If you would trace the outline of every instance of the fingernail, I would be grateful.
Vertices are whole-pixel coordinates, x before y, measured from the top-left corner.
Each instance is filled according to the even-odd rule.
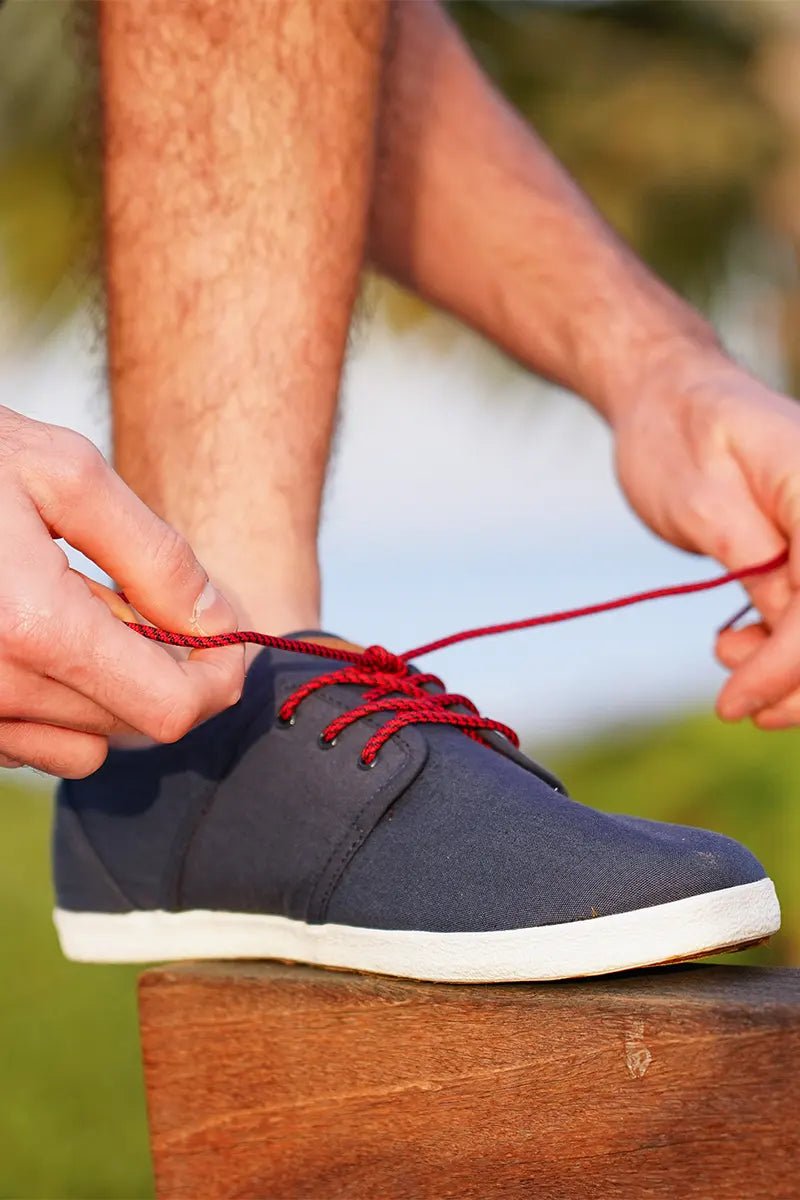
[[[195,603],[192,616],[192,626],[201,635],[210,635],[230,631],[236,628],[235,616],[231,607],[228,602],[217,590],[209,579]]]

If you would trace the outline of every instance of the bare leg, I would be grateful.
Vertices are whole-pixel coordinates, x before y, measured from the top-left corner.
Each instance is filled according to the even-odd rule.
[[[372,175],[376,99],[384,37],[385,5],[375,0],[115,0],[102,8],[101,40],[106,121],[106,187],[111,379],[117,468],[143,499],[182,532],[239,611],[240,625],[279,632],[319,624],[318,520],[344,350],[363,254]]]

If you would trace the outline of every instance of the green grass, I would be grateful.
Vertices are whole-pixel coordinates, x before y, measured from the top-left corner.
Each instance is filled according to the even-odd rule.
[[[137,1199],[152,1195],[135,1015],[136,969],[73,966],[61,960],[52,929],[48,853],[49,798],[41,792],[20,788],[10,774],[0,788],[0,842],[2,846],[0,948],[5,971],[0,997],[0,1058],[4,1084],[0,1106],[0,1195],[4,1200]],[[761,857],[776,881],[784,907],[785,929],[769,946],[751,952],[751,962],[800,963],[800,738],[797,734],[766,735],[747,728],[725,728],[711,718],[689,718],[654,729],[608,737],[585,748],[543,757],[562,774],[576,798],[601,807],[707,826],[741,839]]]
[[[0,792],[0,840],[2,859],[0,874],[0,959],[4,967],[0,1001],[0,1061],[4,1086],[0,1103],[0,1195],[5,1200],[96,1200],[138,1200],[152,1195],[135,1012],[136,969],[76,966],[61,959],[51,921],[52,896],[49,875],[49,796],[6,783]]]

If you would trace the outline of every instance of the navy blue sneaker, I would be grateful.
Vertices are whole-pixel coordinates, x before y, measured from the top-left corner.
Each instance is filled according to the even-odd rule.
[[[385,651],[372,651],[355,667],[318,656],[264,649],[249,670],[242,701],[172,745],[111,753],[102,769],[86,780],[61,784],[55,823],[56,924],[65,955],[86,962],[135,962],[168,959],[272,958],[431,980],[469,982],[540,980],[587,976],[692,958],[764,940],[779,927],[780,913],[773,885],[756,859],[738,843],[716,833],[597,812],[570,799],[557,779],[519,751],[496,723],[482,720],[463,697],[448,696],[434,676],[421,675]]]

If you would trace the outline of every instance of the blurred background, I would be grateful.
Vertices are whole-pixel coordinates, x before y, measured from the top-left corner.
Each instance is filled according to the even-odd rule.
[[[714,567],[663,546],[638,525],[615,490],[607,431],[579,400],[530,378],[473,335],[375,279],[365,289],[344,388],[343,415],[323,530],[327,628],[400,649],[446,632],[712,574]],[[800,289],[796,264],[800,230],[800,5],[774,0],[677,0],[587,4],[470,0],[450,5],[481,61],[583,184],[608,219],[666,279],[712,316],[733,352],[773,384],[794,393],[800,381]],[[721,675],[710,657],[714,630],[740,603],[736,588],[448,650],[436,662],[455,690],[468,692],[485,711],[518,727],[532,752],[558,769],[577,797],[591,804],[719,829],[748,843],[777,881],[785,912],[784,932],[752,960],[800,965],[800,742],[796,733],[766,735],[717,723],[710,709]],[[135,1024],[135,970],[69,966],[60,960],[50,922],[51,894],[48,870],[49,780],[0,773],[0,947],[6,967],[0,998],[0,1052],[5,1084],[0,1102],[0,1194],[4,1197],[143,1197],[152,1195]],[[84,431],[108,450],[98,240],[97,106],[91,5],[67,0],[9,0],[0,10],[0,404]],[[388,531],[368,500],[384,491],[386,472],[401,464],[405,486]]]

